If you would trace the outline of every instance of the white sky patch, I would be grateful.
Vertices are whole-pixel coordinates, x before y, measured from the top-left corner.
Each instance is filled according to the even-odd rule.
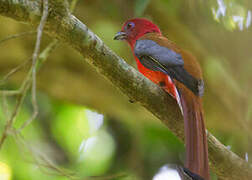
[[[98,137],[94,136],[87,139],[88,140],[83,140],[79,148],[79,153],[81,154],[80,159],[81,160],[83,159],[85,154],[90,150],[88,149],[92,149],[93,146],[95,146]]]
[[[92,111],[87,109],[86,111],[85,109],[85,114],[87,118],[89,126],[90,136],[89,138],[85,139],[83,139],[79,147],[79,150],[80,156],[79,160],[83,160],[86,154],[88,154],[90,149],[94,148],[99,139],[96,132],[100,129],[103,124],[104,120],[104,116],[101,114]]]
[[[160,169],[158,173],[153,177],[153,180],[181,180],[181,179],[176,169],[170,168],[166,165],[161,168]]]
[[[251,11],[249,10],[247,14],[246,27],[247,29],[251,24]]]
[[[79,153],[82,152],[82,151],[85,147],[86,142],[85,138],[81,143],[79,147]]]
[[[245,161],[248,162],[248,153],[246,151],[245,156]]]
[[[217,0],[218,6],[219,6],[217,12],[216,16],[217,16],[218,19],[220,15],[225,16],[226,12],[226,6],[224,2],[222,1],[224,0]]]
[[[90,129],[90,134],[92,134],[98,130],[103,124],[104,117],[103,115],[96,112],[94,112],[90,110],[86,110],[86,115],[89,123]]]
[[[219,21],[221,17],[222,17],[226,16],[227,12],[227,11],[232,14],[228,14],[228,15],[236,25],[237,29],[238,27],[241,32],[242,30],[243,32],[244,28],[248,28],[251,24],[252,20],[251,14],[251,10],[248,10],[247,12],[247,16],[243,15],[238,15],[241,13],[237,12],[236,11],[234,5],[232,2],[230,2],[227,4],[225,4],[224,0],[217,0],[217,4],[218,4],[217,10],[214,8],[212,8],[212,12],[216,20]],[[245,7],[243,7],[243,10],[246,11]],[[239,6],[239,5],[235,5],[237,6]],[[226,21],[228,21],[227,18]]]
[[[238,24],[239,29],[242,31],[243,29],[243,25],[244,17],[240,16],[233,16],[233,21]]]

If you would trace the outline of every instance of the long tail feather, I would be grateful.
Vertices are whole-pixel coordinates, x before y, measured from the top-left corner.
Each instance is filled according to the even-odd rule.
[[[210,179],[209,175],[208,154],[208,148],[205,129],[203,111],[201,98],[196,96],[186,89],[182,89],[184,90],[180,91],[181,101],[183,111],[184,119],[184,126],[186,146],[186,158],[185,167],[187,168],[194,173],[198,174],[206,180]]]

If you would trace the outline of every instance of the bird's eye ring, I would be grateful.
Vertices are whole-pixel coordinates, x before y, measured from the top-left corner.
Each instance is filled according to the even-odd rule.
[[[126,30],[132,29],[135,25],[133,22],[129,22],[126,26]]]

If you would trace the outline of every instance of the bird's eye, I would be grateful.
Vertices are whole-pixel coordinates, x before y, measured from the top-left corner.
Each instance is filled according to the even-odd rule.
[[[126,30],[132,29],[135,25],[133,22],[129,22],[126,26]]]

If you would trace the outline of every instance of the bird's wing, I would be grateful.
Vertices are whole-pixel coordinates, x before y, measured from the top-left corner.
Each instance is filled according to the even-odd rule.
[[[147,68],[154,71],[159,71],[164,73],[168,75],[173,79],[175,79],[183,84],[193,92],[197,95],[201,95],[201,92],[199,92],[199,80],[195,78],[187,72],[184,68],[184,62],[181,55],[178,53],[166,47],[160,45],[154,41],[149,39],[140,39],[142,40],[137,40],[134,48],[134,52],[135,56],[139,59],[140,63]]]
[[[134,52],[137,57],[146,56],[146,58],[151,58],[150,60],[157,64],[159,66],[164,66],[163,68],[167,67],[178,66],[183,66],[184,64],[184,62],[181,55],[170,49],[166,47],[160,46],[159,44],[152,40],[146,39],[142,40],[137,40],[134,48]]]

